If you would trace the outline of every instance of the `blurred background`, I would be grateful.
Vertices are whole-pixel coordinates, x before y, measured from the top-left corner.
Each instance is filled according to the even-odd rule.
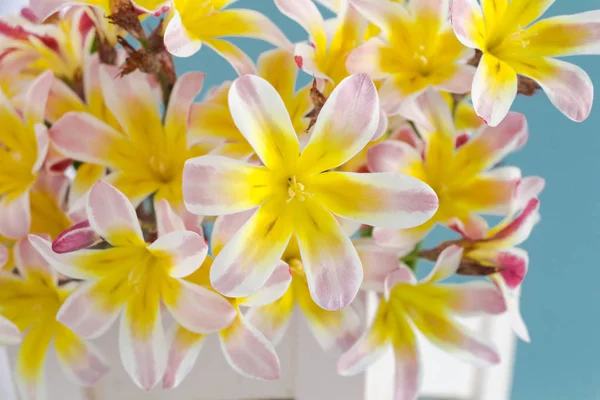
[[[530,130],[530,139],[525,148],[507,159],[505,163],[520,167],[525,175],[538,175],[546,178],[547,186],[541,197],[542,220],[524,246],[530,256],[529,273],[524,283],[521,305],[523,315],[529,327],[532,339],[532,344],[518,343],[511,399],[515,400],[560,399],[600,400],[600,322],[598,283],[600,279],[600,265],[598,254],[600,245],[600,104],[596,104],[588,120],[579,124],[570,121],[554,108],[543,93],[539,93],[532,98],[518,97],[514,110],[527,114]],[[204,91],[225,80],[233,80],[237,76],[227,62],[205,46],[195,57],[176,60],[179,74],[192,70],[199,70],[207,74]],[[295,23],[279,13],[271,0],[240,0],[235,7],[257,9],[273,19],[293,42],[307,40],[307,34]],[[546,16],[576,13],[600,8],[599,0],[559,0],[550,9]],[[597,88],[600,87],[600,57],[578,57],[572,60],[589,73]],[[262,52],[272,47],[268,44],[250,39],[232,39],[254,59]],[[303,85],[311,78],[300,71]],[[333,14],[324,12],[327,17]]]

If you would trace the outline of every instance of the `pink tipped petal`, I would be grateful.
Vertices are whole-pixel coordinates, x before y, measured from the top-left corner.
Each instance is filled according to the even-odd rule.
[[[205,39],[205,44],[212,48],[216,52],[228,61],[240,77],[247,74],[256,74],[256,69],[252,60],[244,51],[230,42],[225,40],[216,39]]]
[[[31,243],[37,250],[47,261],[55,269],[62,274],[77,279],[89,279],[96,276],[95,274],[91,274],[87,271],[85,272],[75,265],[74,260],[73,260],[76,253],[58,254],[52,250],[52,243],[42,237],[31,235],[29,239]]]
[[[50,139],[48,134],[48,130],[43,123],[39,123],[34,126],[35,136],[36,136],[37,154],[37,158],[35,163],[32,169],[32,172],[38,172],[42,167],[47,156],[50,145]]]
[[[190,72],[179,77],[175,84],[169,102],[165,122],[165,131],[172,135],[185,135],[187,132],[190,109],[194,100],[202,90],[203,85],[206,74],[199,72]]]
[[[92,246],[102,240],[102,239],[93,229],[87,220],[86,220],[74,225],[56,237],[52,244],[52,250],[59,254],[68,253],[87,248]]]
[[[162,385],[164,389],[169,389],[178,387],[180,383],[184,380],[191,371],[203,346],[205,337],[204,335],[194,333],[180,326],[174,325],[174,331],[171,335],[170,346],[166,371],[162,381]]]
[[[43,279],[48,285],[53,285],[59,280],[56,272],[43,256],[32,244],[29,238],[35,235],[28,235],[17,242],[13,248],[13,254],[19,273],[22,274],[25,279]]]
[[[190,212],[199,215],[223,215],[232,214],[252,209],[263,203],[270,194],[269,180],[270,174],[266,168],[249,164],[245,162],[221,156],[203,156],[186,161],[183,173],[183,194],[186,207]]]
[[[357,294],[363,278],[363,271],[360,259],[351,241],[346,235],[330,212],[318,203],[311,201],[306,201],[298,204],[296,212],[296,237],[301,255],[311,296],[318,305],[327,310],[338,310],[349,305]],[[328,243],[327,249],[323,247],[322,243]]]
[[[19,239],[29,232],[31,225],[30,196],[29,190],[28,190],[15,199],[11,199],[9,196],[5,196],[0,199],[0,235],[4,236],[11,239]]]
[[[368,150],[367,157],[367,164],[371,172],[402,172],[418,168],[424,163],[422,158],[416,149],[406,143],[396,140],[387,140],[372,147]]]
[[[228,362],[235,371],[246,377],[255,378],[265,380],[275,380],[279,378],[280,374],[280,363],[272,344],[259,332],[255,328],[248,324],[243,315],[239,314],[239,316],[232,325],[219,334],[221,346],[225,357]]]
[[[385,298],[389,300],[390,294],[393,289],[398,285],[404,284],[415,285],[417,282],[416,278],[413,272],[408,267],[403,264],[401,264],[397,269],[392,271],[385,277],[384,284],[384,290]]]
[[[246,312],[245,317],[248,323],[259,331],[276,347],[283,337],[289,325],[296,303],[293,289],[288,291],[278,300],[265,306],[259,307],[252,307]]]
[[[121,279],[103,279],[99,281],[86,283],[68,297],[59,310],[56,317],[58,321],[68,327],[80,336],[85,338],[94,339],[101,336],[113,325],[126,301],[129,294],[127,287]]]
[[[203,262],[208,252],[208,246],[204,238],[195,232],[187,231],[177,231],[166,234],[160,237],[147,248],[158,257],[168,256],[170,263],[168,273],[171,277],[182,278],[189,275],[198,269]]]
[[[299,142],[286,107],[281,97],[269,82],[257,76],[247,75],[235,80],[229,92],[229,107],[235,124],[256,152],[266,166],[271,169],[284,169],[289,161],[297,158],[300,151]]]
[[[386,38],[391,39],[398,30],[402,31],[410,21],[410,17],[406,9],[400,4],[392,1],[374,2],[367,0],[350,0],[350,5],[360,12],[363,16],[382,30]]]
[[[90,224],[97,233],[115,246],[133,244],[139,244],[144,243],[144,239],[138,219],[135,210],[129,200],[119,191],[114,187],[102,181],[98,181],[92,188],[88,196],[88,200],[86,210]]]
[[[446,279],[455,274],[459,267],[463,256],[463,248],[455,245],[452,245],[443,250],[439,256],[433,269],[429,275],[424,280],[424,282],[438,282]]]
[[[584,121],[590,115],[594,97],[594,89],[593,84],[588,74],[582,69],[574,64],[559,60],[548,58],[540,58],[532,64],[525,64],[516,67],[519,73],[534,79],[542,88],[556,108],[573,121],[578,122]]]
[[[484,24],[482,10],[477,0],[452,0],[450,12],[451,16],[451,22],[455,33],[460,42],[466,46],[472,48],[478,48],[483,44],[484,38],[483,34]]]
[[[413,342],[408,345],[395,346],[395,385],[394,400],[412,400],[417,399],[421,383],[421,369],[419,353],[417,345]]]
[[[198,52],[202,46],[202,41],[197,39],[192,39],[182,24],[181,16],[176,11],[173,17],[168,24],[164,36],[164,41],[166,49],[172,54],[178,57],[190,57]]]
[[[277,7],[282,13],[302,26],[309,34],[312,41],[320,51],[325,51],[325,47],[327,46],[327,39],[325,33],[325,28],[323,18],[315,4],[309,0],[274,0]]]
[[[384,283],[387,276],[392,272],[400,268],[399,255],[399,249],[380,246],[378,246],[372,241],[355,241],[355,246],[361,260],[363,267],[364,273],[362,289],[376,291],[382,293],[384,290]]]
[[[521,288],[519,286],[513,290],[509,290],[499,274],[496,274],[489,277],[494,282],[501,292],[505,300],[508,311],[511,316],[511,325],[516,335],[522,340],[528,343],[532,341],[527,327],[521,314],[520,307]]]
[[[21,334],[17,326],[3,316],[0,316],[0,345],[9,345],[18,344],[21,340]]]
[[[382,110],[380,110],[379,117],[379,123],[376,131],[374,135],[371,140],[371,141],[375,141],[379,139],[385,134],[386,134],[388,130],[388,126],[389,122],[387,114]]]
[[[527,252],[521,249],[516,248],[509,250],[503,251],[498,254],[496,258],[496,264],[501,270],[500,274],[509,288],[514,289],[520,286],[524,279],[527,273],[529,259]]]
[[[92,345],[81,340],[70,330],[62,325],[58,327],[55,339],[55,346],[59,363],[62,369],[69,378],[78,385],[89,387],[93,386],[109,372],[110,368],[101,353]]]
[[[479,240],[484,239],[487,235],[489,227],[486,219],[477,214],[471,213],[464,219],[454,219],[448,223],[448,227],[456,231],[465,238],[471,240]]]
[[[157,223],[157,232],[159,237],[160,237],[169,233],[179,231],[185,231],[186,229],[184,222],[173,210],[169,203],[166,199],[163,199],[155,203],[155,208]]]
[[[46,104],[54,79],[53,71],[47,70],[36,78],[29,88],[25,96],[25,103],[24,116],[26,121],[30,124],[44,123],[45,119]]]
[[[484,121],[488,126],[496,126],[502,121],[509,111],[517,93],[518,80],[516,71],[510,65],[488,53],[484,53],[479,65],[473,82],[472,95],[472,99],[474,107],[477,113]]]
[[[524,207],[534,198],[538,197],[543,190],[545,186],[545,181],[543,178],[535,176],[523,178],[519,184],[515,198],[515,208],[519,209]]]
[[[29,0],[29,7],[40,20],[44,20],[56,12],[70,5],[74,5],[82,2],[81,1],[63,0]]]
[[[534,198],[529,201],[525,207],[511,222],[504,226],[502,226],[500,230],[493,230],[492,234],[489,238],[490,244],[489,242],[490,247],[500,246],[507,248],[518,245],[525,241],[530,235],[533,228],[540,218],[539,211],[540,201],[536,198]]]
[[[193,332],[204,334],[216,332],[229,326],[236,316],[236,311],[226,298],[204,287],[179,279],[172,279],[164,283],[162,297],[164,302],[175,319],[179,324]]]
[[[489,282],[479,281],[474,281],[461,284],[447,284],[438,286],[444,291],[449,293],[449,299],[447,303],[447,307],[452,313],[462,316],[495,315],[506,312],[506,306],[503,295],[497,287]]]
[[[215,221],[211,238],[211,242],[212,254],[216,256],[253,215],[257,210],[250,210],[234,214],[220,216]]]
[[[287,291],[291,284],[292,278],[290,267],[285,261],[279,261],[273,273],[262,288],[255,293],[247,297],[240,299],[239,304],[251,307],[260,307],[272,303],[282,297]]]
[[[144,390],[151,390],[162,378],[167,367],[168,347],[160,315],[160,301],[158,293],[149,293],[154,288],[147,288],[140,293],[136,293],[129,301],[121,317],[119,335],[119,348],[122,362],[126,371],[137,386]]]
[[[50,136],[54,145],[63,153],[74,159],[86,162],[116,167],[114,159],[108,157],[115,148],[125,147],[125,140],[122,134],[116,131],[108,125],[89,114],[69,112],[54,124],[50,130]],[[81,140],[81,132],[85,132],[85,136],[86,140]]]
[[[332,92],[320,113],[309,142],[303,151],[299,163],[299,169],[317,173],[340,166],[361,151],[374,136],[380,123],[380,112],[379,101],[376,88],[371,79],[365,74],[357,74],[344,79]]]
[[[410,228],[421,225],[430,219],[438,209],[439,202],[436,194],[427,184],[416,178],[407,175],[396,173],[375,173],[365,174],[359,173],[329,172],[318,175],[311,180],[311,189],[320,203],[336,215],[365,224],[381,227],[399,229]]]
[[[210,271],[211,283],[216,290],[228,297],[245,297],[253,294],[262,287],[272,275],[280,260],[291,238],[293,226],[293,215],[283,207],[279,201],[271,200],[261,206],[258,210],[231,239],[217,255]]]

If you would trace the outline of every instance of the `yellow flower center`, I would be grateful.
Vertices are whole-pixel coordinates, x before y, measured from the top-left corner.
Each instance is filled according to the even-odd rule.
[[[287,181],[288,185],[288,203],[294,199],[301,201],[305,201],[308,197],[312,197],[313,194],[306,192],[305,185],[298,181],[297,176],[289,177]]]

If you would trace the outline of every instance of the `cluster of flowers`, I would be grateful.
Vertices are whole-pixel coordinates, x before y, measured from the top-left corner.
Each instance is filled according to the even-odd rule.
[[[274,0],[276,8],[306,29],[310,39],[294,46],[271,20],[254,10],[228,8],[235,0],[31,0],[28,8],[0,18],[0,266],[0,342],[21,345],[16,366],[18,385],[25,400],[43,398],[43,363],[52,342],[65,373],[81,385],[93,385],[109,371],[105,360],[89,341],[105,333],[119,316],[119,348],[124,367],[139,388],[176,387],[190,373],[207,334],[218,333],[225,358],[238,373],[258,379],[277,379],[281,371],[274,345],[280,340],[297,305],[323,349],[340,348],[339,373],[349,375],[363,371],[391,346],[396,356],[396,399],[413,399],[419,394],[418,332],[443,349],[489,363],[500,362],[494,348],[464,328],[454,317],[510,312],[515,332],[524,340],[530,340],[519,311],[520,288],[528,267],[528,254],[519,248],[539,219],[539,195],[545,183],[540,177],[523,177],[517,167],[497,166],[506,155],[523,147],[529,135],[525,116],[509,110],[518,92],[529,96],[541,88],[564,115],[578,122],[590,115],[594,86],[583,69],[551,57],[600,53],[600,11],[537,20],[555,0],[318,0],[337,15],[326,21],[312,0]],[[211,90],[202,102],[194,102],[203,87],[204,73],[191,72],[177,78],[171,57],[195,54],[204,43],[229,61],[241,77]],[[377,314],[365,333],[353,302],[359,291],[377,292],[380,300]],[[243,36],[266,41],[278,47],[261,55],[256,63],[224,37]],[[454,230],[460,237],[423,250],[422,241],[438,223]],[[415,277],[418,258],[436,262],[431,274],[418,282]],[[153,15],[163,20],[153,32],[145,30],[140,20]],[[485,277],[458,284],[441,283],[455,274]],[[298,68],[314,78],[313,83],[296,90]],[[172,335],[166,336],[161,313],[173,316]],[[482,214],[505,217],[491,228]]]

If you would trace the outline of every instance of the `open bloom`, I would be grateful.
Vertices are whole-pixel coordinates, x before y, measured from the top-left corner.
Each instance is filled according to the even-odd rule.
[[[426,235],[436,223],[449,224],[458,219],[468,226],[478,213],[496,215],[505,215],[512,211],[515,205],[515,195],[521,181],[521,171],[514,167],[501,167],[490,169],[507,155],[523,146],[528,136],[527,124],[524,116],[517,113],[510,113],[504,122],[495,128],[485,126],[457,148],[457,136],[454,123],[448,105],[437,92],[430,90],[417,99],[418,106],[431,122],[433,130],[420,129],[426,145],[422,154],[406,143],[399,141],[387,141],[370,148],[368,156],[368,165],[370,170],[376,172],[401,172],[418,178],[429,184],[439,196],[440,206],[434,217],[425,224],[413,229],[402,231],[376,227],[373,235],[380,244],[404,246],[409,242],[415,243]]]
[[[236,315],[229,324],[218,332],[221,347],[227,361],[234,370],[244,376],[265,380],[271,380],[278,379],[280,374],[280,364],[273,344],[258,330],[254,327],[246,316],[240,311],[240,306],[249,307],[259,307],[273,302],[280,298],[288,289],[291,280],[290,267],[284,262],[279,262],[269,280],[258,292],[251,296],[243,298],[225,298],[236,310]],[[162,383],[164,388],[172,388],[178,386],[189,373],[194,365],[207,335],[191,331],[185,327],[177,324],[174,328],[170,345],[167,367]],[[211,285],[209,275],[214,260],[207,256],[201,268],[184,279],[190,282],[200,286],[220,296]],[[176,229],[183,226],[181,219],[169,210],[168,204],[162,201],[157,210],[157,217],[160,225],[162,220],[167,222],[161,224],[168,229]],[[223,247],[220,239],[213,237],[212,246],[213,254],[218,254]],[[232,228],[239,227],[239,224],[227,224],[218,236],[224,238],[232,235],[225,232]]]
[[[434,87],[453,93],[467,93],[471,87],[475,68],[465,63],[474,54],[473,50],[464,47],[456,38],[448,21],[449,0],[422,0],[409,2],[407,8],[401,4],[390,1],[349,0],[367,19],[382,29],[382,36],[373,38],[352,52],[348,58],[347,67],[351,73],[365,72],[374,80],[384,79],[380,94],[383,109],[389,114],[397,113],[403,102],[409,99],[413,99],[429,87]]]
[[[13,323],[24,334],[16,364],[16,379],[23,399],[44,398],[44,363],[50,346],[53,341],[59,362],[68,377],[81,385],[92,386],[108,372],[108,366],[99,352],[75,333],[56,319],[60,307],[75,288],[73,284],[59,286],[57,275],[48,263],[30,243],[35,238],[42,240],[40,237],[29,235],[18,242],[15,246],[15,263],[20,276],[0,271],[0,314]],[[11,341],[17,341],[18,337],[13,327],[9,330]],[[6,333],[6,322],[0,324],[0,331]]]
[[[240,49],[228,41],[221,39],[221,37],[241,36],[263,40],[277,46],[291,51],[292,45],[286,37],[270,19],[257,11],[246,9],[223,9],[236,0],[173,0],[174,14],[167,26],[164,38],[166,48],[175,55],[181,57],[187,57],[196,53],[201,47],[203,43],[209,46],[228,61],[240,75],[253,72],[253,64],[250,58]]]
[[[296,308],[302,313],[312,333],[324,350],[328,350],[335,346],[345,350],[351,346],[359,335],[361,326],[359,317],[352,307],[334,311],[324,310],[315,303],[311,297],[300,253],[296,242],[291,240],[282,257],[283,264],[287,265],[291,275],[291,283],[283,295],[278,300],[260,307],[253,306],[246,314],[247,321],[262,333],[275,345],[281,340],[285,333],[293,313]],[[214,254],[218,254],[234,235],[254,213],[255,209],[245,212],[229,215],[221,216],[216,219],[211,238],[211,243]]]
[[[568,117],[575,121],[583,121],[589,116],[593,100],[593,84],[585,71],[575,65],[553,58],[557,57],[600,53],[600,10],[565,16],[552,17],[535,22],[554,1],[504,0],[482,1],[483,10],[476,0],[453,0],[451,13],[453,28],[459,40],[468,47],[478,49],[483,53],[472,87],[473,102],[478,115],[492,126],[498,125],[506,115],[516,97],[518,85],[518,75],[526,76],[536,81],[546,93],[553,104]]]
[[[0,129],[0,236],[15,239],[20,238],[30,232],[31,222],[30,192],[43,165],[48,150],[49,140],[46,126],[44,124],[44,112],[48,95],[53,78],[52,73],[48,71],[36,78],[29,88],[25,96],[26,100],[22,113],[18,113],[8,99],[0,91],[0,125],[4,128]]]
[[[255,152],[235,125],[228,106],[228,94],[231,84],[227,81],[214,91],[201,103],[193,104],[190,113],[190,121],[188,135],[190,142],[216,140],[224,144],[212,152],[237,158],[246,159]],[[300,141],[305,141],[309,120],[306,116],[313,107],[309,93],[311,89],[308,85],[297,91],[295,91],[297,72],[292,55],[287,50],[275,49],[261,54],[257,63],[258,75],[268,81],[277,91],[281,97],[290,116],[295,132],[299,135]]]
[[[338,85],[321,111],[310,140],[301,153],[297,137],[282,99],[271,85],[260,77],[248,75],[235,80],[229,93],[229,104],[235,123],[265,165],[257,166],[219,156],[202,156],[187,162],[184,170],[183,187],[186,206],[193,213],[207,215],[227,215],[259,207],[257,211],[217,256],[211,271],[211,282],[218,291],[230,297],[243,297],[251,294],[266,283],[293,236],[297,240],[311,294],[316,303],[330,311],[348,306],[356,294],[362,280],[362,265],[350,240],[331,213],[362,223],[398,228],[411,227],[425,222],[437,209],[437,198],[431,188],[414,178],[395,173],[363,174],[324,172],[339,166],[359,152],[369,141],[377,129],[379,118],[379,104],[375,87],[367,75],[359,74],[348,78]]]
[[[166,368],[167,356],[167,341],[163,328],[160,309],[162,302],[177,322],[193,331],[206,333],[218,330],[228,325],[234,317],[235,311],[228,302],[218,295],[182,279],[197,270],[207,254],[207,245],[201,236],[192,231],[176,231],[160,236],[154,243],[146,245],[134,208],[124,195],[108,184],[100,181],[90,191],[87,204],[88,220],[93,229],[114,247],[102,250],[84,250],[60,255],[53,253],[50,242],[36,237],[31,239],[33,244],[48,261],[60,272],[69,277],[90,281],[68,298],[58,313],[57,319],[83,337],[93,338],[102,335],[113,323],[124,308],[121,318],[119,337],[120,353],[125,369],[139,387],[149,390],[161,379]]]
[[[73,5],[87,5],[99,8],[103,14],[110,15],[117,11],[120,3],[127,2],[129,0],[30,0],[30,7],[35,14],[42,20],[46,19],[53,14],[66,8]],[[141,12],[154,12],[158,15],[168,9],[168,4],[172,1],[168,0],[135,0],[131,3]]]
[[[394,400],[411,400],[416,398],[419,392],[420,374],[420,363],[415,330],[419,331],[434,344],[447,351],[475,361],[491,364],[499,363],[500,358],[493,348],[476,338],[456,321],[454,316],[471,316],[479,314],[499,314],[506,310],[503,298],[493,285],[485,282],[472,282],[461,284],[444,284],[438,283],[455,273],[460,263],[462,252],[461,247],[451,246],[441,253],[431,275],[418,283],[411,270],[405,267],[400,267],[386,276],[385,283],[385,297],[381,299],[377,313],[369,329],[358,342],[338,360],[338,371],[343,375],[353,375],[361,372],[373,363],[389,349],[390,345],[393,349],[396,361],[396,389]]]
[[[178,213],[184,213],[181,179],[184,163],[187,159],[199,154],[196,148],[188,146],[187,131],[190,106],[202,87],[204,74],[196,72],[185,74],[177,81],[172,94],[163,124],[159,110],[159,105],[154,96],[146,74],[137,72],[115,79],[119,72],[117,67],[101,65],[99,74],[104,100],[89,104],[88,108],[107,106],[109,115],[99,109],[94,114],[102,113],[105,117],[103,121],[86,112],[68,112],[51,127],[51,137],[56,147],[71,159],[104,166],[113,172],[104,179],[120,190],[136,205],[155,192],[155,201],[167,199]],[[81,136],[81,132],[85,132],[85,140]],[[93,101],[93,96],[88,101]]]

